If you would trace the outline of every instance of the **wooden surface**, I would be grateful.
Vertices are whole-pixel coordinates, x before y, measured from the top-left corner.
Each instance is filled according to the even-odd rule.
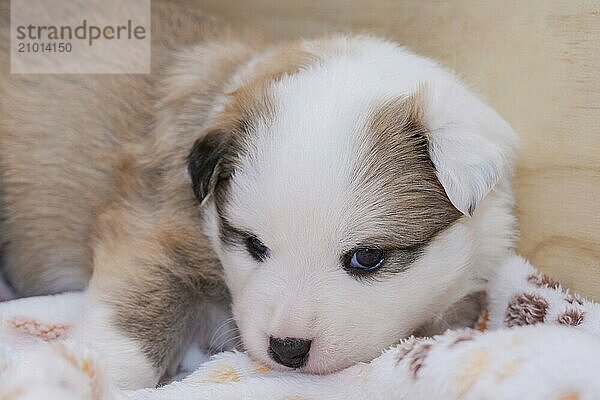
[[[208,12],[219,16],[237,26],[252,28],[281,38],[308,37],[330,32],[372,32],[396,40],[421,53],[438,59],[456,71],[516,128],[522,139],[515,186],[521,234],[519,250],[535,264],[568,286],[600,301],[600,1],[554,0],[505,1],[501,0],[454,0],[440,1],[410,0],[319,0],[297,1],[265,0],[178,0],[201,6]]]

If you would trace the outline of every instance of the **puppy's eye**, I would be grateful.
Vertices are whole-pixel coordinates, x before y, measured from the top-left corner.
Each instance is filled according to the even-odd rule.
[[[269,250],[256,236],[252,236],[246,239],[246,246],[248,251],[252,257],[259,261],[264,261],[269,255]]]
[[[358,248],[347,254],[345,258],[346,259],[345,266],[354,272],[370,272],[379,269],[383,264],[385,257],[385,253],[382,249],[376,248]]]

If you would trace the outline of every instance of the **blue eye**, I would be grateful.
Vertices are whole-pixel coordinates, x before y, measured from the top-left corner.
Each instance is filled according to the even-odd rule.
[[[347,263],[346,267],[359,272],[367,272],[379,269],[383,264],[385,257],[385,253],[382,249],[376,248],[358,248],[349,253],[346,257]]]
[[[269,255],[269,248],[264,245],[256,236],[252,236],[246,239],[246,246],[248,251],[252,257],[261,262],[265,260]]]

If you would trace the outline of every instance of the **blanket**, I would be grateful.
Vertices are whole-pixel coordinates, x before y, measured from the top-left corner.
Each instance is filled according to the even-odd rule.
[[[79,293],[21,299],[0,303],[0,400],[69,400],[73,399],[116,400],[259,399],[263,400],[362,399],[450,400],[455,399],[538,399],[573,400],[596,399],[600,397],[600,381],[597,377],[600,366],[600,306],[562,288],[559,283],[540,273],[524,259],[515,255],[507,260],[488,283],[488,307],[475,328],[451,330],[432,338],[411,337],[386,350],[372,362],[358,364],[336,373],[321,376],[271,370],[240,352],[228,352],[217,355],[183,380],[158,388],[122,392],[104,377],[101,356],[69,339],[69,330],[81,311],[83,295]]]

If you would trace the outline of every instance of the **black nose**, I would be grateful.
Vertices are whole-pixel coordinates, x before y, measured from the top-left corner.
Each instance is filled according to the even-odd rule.
[[[269,348],[269,354],[274,361],[285,366],[292,368],[299,368],[305,365],[308,359],[310,347],[311,347],[311,340],[295,338],[286,338],[282,339],[278,338],[270,337]]]

